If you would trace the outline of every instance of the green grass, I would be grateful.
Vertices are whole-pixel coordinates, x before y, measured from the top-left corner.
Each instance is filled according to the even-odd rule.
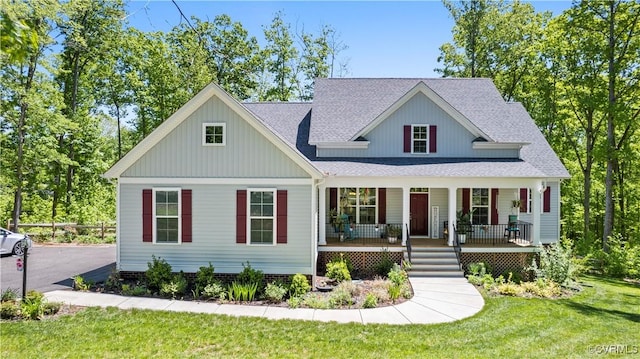
[[[192,357],[255,358],[361,358],[370,357],[457,358],[510,358],[571,357],[582,358],[590,355],[589,349],[597,345],[627,345],[628,350],[640,349],[640,287],[620,281],[590,277],[585,280],[585,290],[570,299],[550,300],[503,297],[486,299],[486,307],[476,316],[458,322],[433,325],[412,325],[404,326],[343,324],[288,320],[276,321],[256,318],[149,311],[144,310],[88,309],[77,314],[44,321],[2,322],[0,330],[0,358],[50,358],[100,357],[105,358],[141,357],[184,358]]]

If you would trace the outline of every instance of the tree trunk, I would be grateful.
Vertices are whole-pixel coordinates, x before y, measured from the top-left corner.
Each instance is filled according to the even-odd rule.
[[[603,250],[608,253],[608,240],[612,233],[614,221],[613,188],[613,173],[614,159],[617,155],[615,143],[615,137],[614,114],[616,101],[615,92],[615,59],[614,55],[615,45],[615,35],[614,31],[615,13],[616,12],[615,3],[609,1],[608,36],[608,90],[607,127],[607,156],[605,186],[605,214],[603,228]]]

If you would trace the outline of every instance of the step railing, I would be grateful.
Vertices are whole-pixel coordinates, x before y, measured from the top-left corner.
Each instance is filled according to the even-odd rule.
[[[454,231],[454,236],[453,241],[454,247],[454,251],[456,255],[457,262],[460,269],[461,270],[463,270],[461,262],[461,245],[459,239],[459,237],[455,224],[453,225]]]
[[[405,224],[406,232],[406,246],[407,250],[408,258],[409,263],[411,263],[411,254],[412,250],[409,229],[407,224]]]

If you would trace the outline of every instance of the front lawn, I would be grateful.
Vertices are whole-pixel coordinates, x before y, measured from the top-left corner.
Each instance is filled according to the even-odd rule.
[[[125,357],[194,357],[289,358],[329,357],[333,358],[398,357],[489,357],[493,358],[522,357],[581,357],[602,354],[605,350],[640,354],[640,287],[620,281],[590,277],[585,280],[585,290],[571,298],[554,300],[501,297],[486,297],[486,307],[476,316],[455,323],[405,326],[342,324],[287,320],[280,321],[243,317],[149,311],[144,310],[88,309],[77,314],[43,321],[2,322],[0,330],[0,358]]]

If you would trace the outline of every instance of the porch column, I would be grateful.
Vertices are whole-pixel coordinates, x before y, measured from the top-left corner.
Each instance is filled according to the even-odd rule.
[[[407,228],[409,228],[410,218],[410,187],[402,187],[402,194],[403,198],[402,203],[403,207],[402,214],[402,246],[406,246],[407,234]]]
[[[536,246],[541,244],[540,237],[541,205],[541,194],[540,189],[542,185],[538,184],[531,189],[532,205],[531,212],[532,216],[531,235],[532,243]]]
[[[456,202],[457,192],[457,188],[453,187],[449,187],[448,190],[448,244],[453,246],[455,235],[454,226],[456,219],[456,208],[457,200]]]
[[[319,190],[318,191],[318,205],[319,209],[318,218],[318,245],[326,245],[326,218],[327,214],[326,207],[327,203],[326,202],[326,185],[323,184],[318,186]]]

